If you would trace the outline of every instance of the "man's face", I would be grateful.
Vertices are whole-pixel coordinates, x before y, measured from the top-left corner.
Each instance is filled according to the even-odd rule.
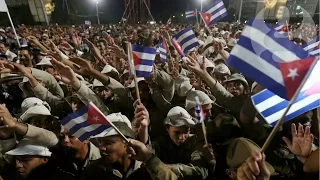
[[[84,104],[80,99],[76,98],[72,98],[71,103],[72,111],[75,112],[85,106]]]
[[[227,80],[227,79],[229,76],[230,75],[226,73],[222,73],[216,72],[213,74],[215,79],[221,84],[226,80]]]
[[[99,148],[100,152],[101,155],[105,162],[109,164],[109,163],[113,163],[118,162],[127,154],[126,151],[126,145],[125,140],[121,137],[117,135],[112,136],[98,138],[95,138],[91,140],[90,141]]]
[[[101,51],[99,52],[103,52],[105,50],[105,46],[103,42],[98,42],[97,44],[97,48]]]
[[[28,119],[28,123],[37,127],[43,128],[49,130],[51,130],[52,129],[52,125],[51,121],[50,116],[42,115],[37,115],[39,116],[30,117],[32,118]]]
[[[37,168],[47,163],[48,161],[48,159],[44,157],[36,156],[27,155],[23,156],[17,156],[15,157],[16,161],[16,169],[17,173],[20,178],[24,179],[28,178],[32,171]]]
[[[237,81],[231,81],[227,83],[226,86],[228,91],[235,96],[238,96],[244,94],[244,87],[241,82]]]
[[[101,98],[101,99],[106,100],[110,97],[112,96],[112,91],[109,90],[104,87],[95,87],[94,90],[95,94]]]
[[[4,44],[0,43],[0,52],[3,54],[5,54],[7,50],[7,49]]]
[[[82,142],[76,137],[71,134],[67,129],[63,128],[62,133],[61,131],[59,136],[60,138],[61,145],[65,153],[72,156],[73,157],[75,157],[77,153],[78,152],[86,146],[88,142],[86,141]]]
[[[32,56],[29,54],[28,50],[20,50],[19,52],[19,56],[20,60],[23,65],[27,66],[29,61],[32,60]]]
[[[182,145],[187,139],[189,136],[190,132],[190,128],[186,126],[177,127],[173,126],[169,126],[167,130],[167,131],[169,135],[171,140],[178,146]]]

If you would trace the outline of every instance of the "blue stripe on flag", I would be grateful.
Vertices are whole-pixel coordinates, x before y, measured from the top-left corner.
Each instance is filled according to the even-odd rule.
[[[282,35],[264,22],[260,20],[255,19],[251,19],[248,23],[248,26],[250,26],[253,28],[257,29],[265,34],[282,46],[288,50],[296,54],[296,56],[300,58],[300,59],[304,59],[308,57],[310,57],[309,56],[308,52],[307,52],[300,47],[295,44],[287,38],[278,38],[284,35]],[[249,37],[252,39],[254,39],[255,34],[253,34]],[[283,60],[286,61],[294,61],[291,59],[289,60]],[[272,49],[272,47],[269,48]],[[297,60],[299,59],[294,59]]]
[[[65,125],[71,120],[77,118],[83,115],[88,112],[88,106],[86,106],[82,108],[74,113],[68,115],[59,122],[63,125]]]
[[[136,76],[139,77],[150,77],[151,76],[151,72],[141,71],[136,70]]]
[[[197,37],[193,34],[183,39],[180,43],[182,45],[191,40]]]
[[[193,48],[198,46],[199,44],[198,40],[197,42],[195,42],[186,47],[185,47],[183,52],[185,53],[183,54],[187,54],[189,50],[191,50]]]
[[[133,53],[134,51],[142,53],[156,54],[156,50],[157,49],[143,46],[132,45],[132,49]]]
[[[190,27],[188,27],[183,30],[177,33],[175,36],[176,39],[179,39],[180,37],[181,36],[187,32],[191,30],[192,32],[192,28]]]
[[[275,120],[273,116],[270,120],[269,116],[270,117],[277,113],[281,111],[284,111],[287,107],[289,103],[290,102],[286,100],[279,97],[268,90],[264,90],[259,93],[251,97],[253,102],[253,103],[260,114],[266,119],[269,124],[274,125],[278,120],[279,119]],[[320,95],[316,95],[304,96],[305,92],[301,92],[291,108],[285,118],[285,122],[292,119],[306,112],[316,108],[320,106],[320,102],[319,97]],[[275,117],[279,117],[283,114],[281,112],[281,115]],[[259,111],[262,110],[261,112]]]
[[[319,36],[318,38],[316,38],[308,42],[301,46],[303,48],[307,47],[308,45],[313,44],[318,42],[319,44],[320,38]]]
[[[78,139],[81,141],[83,141],[89,139],[90,137],[98,134],[109,128],[111,128],[111,126],[108,126],[102,125],[100,126],[94,130],[90,132],[87,132],[81,135]]]
[[[250,51],[259,55],[260,55],[260,57],[270,64],[279,69],[279,65],[278,63],[273,60],[275,60],[279,62],[282,62],[282,60],[267,49],[266,49],[259,44],[253,39],[247,38],[249,37],[241,36],[242,37],[238,42],[239,45],[240,43],[242,47],[244,47]]]

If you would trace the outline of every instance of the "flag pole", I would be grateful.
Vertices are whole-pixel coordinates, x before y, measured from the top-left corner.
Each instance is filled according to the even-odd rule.
[[[201,121],[202,132],[203,132],[205,144],[208,144],[207,138],[206,135],[207,137],[206,128],[204,123],[204,119],[200,118],[199,120]],[[196,102],[200,107],[201,105],[200,104],[199,97],[197,96],[195,98]],[[201,111],[200,113],[202,113]]]
[[[18,44],[20,48],[21,46],[21,45],[17,34],[13,23],[8,9],[7,10],[7,14],[10,22],[13,29],[13,31],[15,35],[17,42]]]
[[[128,57],[129,55],[128,59],[129,63],[130,71],[134,78],[135,87],[137,100],[141,101],[140,100],[140,93],[137,80],[136,75],[135,66],[133,61],[133,57],[132,50],[131,42],[129,42],[127,43],[128,47],[127,45],[128,51]]]
[[[308,72],[305,76],[303,80],[299,86],[295,93],[289,102],[289,103],[285,111],[278,122],[276,124],[266,140],[262,147],[262,148],[261,152],[265,152],[268,146],[275,135],[279,129],[283,122],[292,105],[293,105],[297,98],[301,90],[305,84],[308,79],[308,78],[310,74],[313,70],[315,65],[316,65],[317,61],[317,59],[315,59],[311,66],[310,70]]]
[[[126,137],[125,136],[112,122],[108,120],[106,116],[105,117],[104,113],[101,112],[99,108],[96,107],[94,103],[90,102],[89,104],[91,105],[103,116],[114,129],[123,137],[126,142],[129,142],[128,138]]]

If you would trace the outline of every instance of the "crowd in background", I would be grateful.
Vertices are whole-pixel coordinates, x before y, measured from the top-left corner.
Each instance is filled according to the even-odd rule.
[[[106,25],[93,26],[77,25],[27,26],[21,25],[16,28],[21,47],[17,42],[12,28],[0,28],[0,35],[0,159],[0,179],[8,180],[15,179],[168,179],[231,179],[235,180],[300,179],[319,179],[319,133],[320,113],[319,109],[314,109],[284,123],[265,152],[261,153],[261,147],[273,129],[254,108],[250,97],[264,88],[225,64],[245,25],[236,23],[221,23],[206,29],[198,24],[192,26],[201,46],[191,49],[186,57],[181,57],[171,42],[171,37],[188,25],[128,24]],[[74,134],[59,123],[63,118],[82,109],[91,102],[130,140],[128,142],[112,128],[82,141]],[[137,98],[135,84],[129,71],[127,43],[156,48],[163,41],[167,44],[168,50],[165,63],[157,53],[151,76],[147,78],[137,78],[141,99]],[[319,25],[289,24],[288,35],[296,44],[301,45],[319,36]],[[207,144],[201,126],[195,118],[196,96],[204,112]]]

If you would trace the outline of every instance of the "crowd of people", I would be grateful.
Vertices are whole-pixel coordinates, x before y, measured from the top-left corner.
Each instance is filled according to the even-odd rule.
[[[84,25],[20,26],[16,28],[21,46],[17,42],[12,28],[0,28],[0,85],[0,179],[8,180],[19,179],[38,180],[69,179],[159,179],[213,179],[222,180],[315,179],[319,179],[319,133],[320,113],[319,109],[314,109],[284,123],[264,153],[260,151],[272,128],[255,109],[250,97],[265,88],[224,64],[246,24],[222,23],[209,28],[204,28],[197,24],[192,27],[201,45],[189,51],[185,57],[180,56],[171,41],[172,36],[187,26],[185,25],[131,24],[102,25],[89,27]],[[83,109],[91,101],[117,128],[125,137],[121,136],[114,128],[109,128],[101,133],[81,141],[75,132],[61,125],[60,121],[66,116]],[[157,53],[150,78],[137,77],[137,83],[129,72],[127,43],[156,48],[164,41],[168,48],[165,62]],[[289,27],[296,44],[301,45],[319,36],[319,25],[302,27],[294,24]],[[206,129],[205,134],[194,109],[198,103],[202,107]],[[138,85],[139,93],[136,93],[135,85]]]

